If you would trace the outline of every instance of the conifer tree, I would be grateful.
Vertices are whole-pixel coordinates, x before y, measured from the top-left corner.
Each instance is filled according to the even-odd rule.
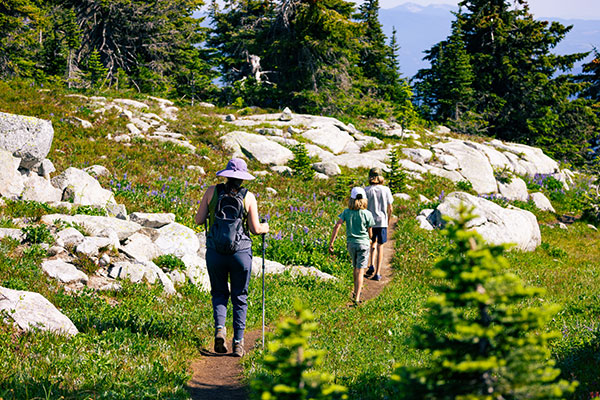
[[[347,389],[343,386],[332,383],[333,377],[329,374],[317,371],[322,362],[324,351],[309,349],[308,342],[310,335],[317,327],[311,311],[304,309],[298,301],[295,305],[296,311],[296,317],[287,319],[279,324],[274,339],[268,342],[268,350],[262,362],[268,373],[260,376],[253,381],[251,385],[256,395],[255,399],[266,400],[324,400],[347,399]]]
[[[35,66],[35,61],[36,52],[39,48],[39,34],[38,27],[43,19],[42,11],[39,6],[38,2],[30,0],[5,0],[0,3],[0,76],[5,77],[22,75],[21,76],[34,76]]]
[[[461,118],[461,111],[467,109],[473,104],[473,91],[472,86],[474,78],[469,56],[466,51],[464,42],[461,33],[460,22],[454,21],[452,29],[452,33],[447,40],[439,43],[426,52],[425,60],[429,60],[432,66],[428,69],[420,70],[415,77],[420,81],[417,85],[418,99],[427,106],[426,111],[430,113],[430,117],[440,120],[457,119]]]
[[[472,93],[468,108],[470,115],[482,119],[489,135],[503,139],[539,146],[556,158],[569,157],[571,162],[579,163],[583,161],[588,142],[597,124],[596,118],[584,101],[571,102],[571,98],[583,89],[583,85],[574,81],[572,76],[559,74],[572,68],[574,63],[584,58],[586,53],[558,55],[550,53],[572,28],[559,23],[535,20],[530,11],[526,0],[517,0],[513,3],[508,0],[461,0],[455,22],[460,28],[459,35],[469,60],[473,76],[471,85]],[[436,91],[435,87],[443,81],[445,85],[452,82],[453,75],[446,71],[433,68],[421,72],[425,93]],[[432,109],[434,118],[449,118],[447,113],[436,115],[440,103],[438,99],[431,101],[431,97],[424,96],[425,104]],[[440,51],[445,46],[438,44],[428,53],[433,66]]]
[[[582,93],[582,97],[590,99],[596,102],[596,103],[600,102],[600,54],[598,49],[594,48],[593,54],[594,58],[583,66],[583,75],[579,77],[580,80],[588,83],[589,85]]]
[[[97,88],[102,86],[106,78],[107,70],[102,63],[100,53],[94,49],[91,53],[88,59],[87,64],[86,78],[89,83],[93,88]]]
[[[432,275],[436,280],[434,288],[437,293],[428,300],[425,323],[416,327],[414,333],[415,346],[426,351],[432,357],[427,366],[416,368],[399,368],[393,377],[403,398],[439,400],[471,399],[490,400],[527,399],[560,399],[574,390],[576,384],[557,379],[560,371],[549,357],[548,341],[558,336],[559,332],[547,332],[544,326],[558,310],[556,305],[533,306],[532,301],[544,292],[539,289],[525,287],[518,277],[506,271],[509,263],[502,255],[506,247],[486,244],[478,233],[468,230],[469,222],[476,217],[463,205],[457,210],[458,220],[448,220],[443,234],[450,240],[449,254],[435,265]]]

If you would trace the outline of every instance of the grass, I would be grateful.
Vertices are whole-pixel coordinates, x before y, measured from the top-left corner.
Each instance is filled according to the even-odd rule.
[[[260,215],[269,219],[271,232],[266,239],[267,258],[289,264],[312,265],[339,278],[326,283],[312,277],[284,275],[266,277],[266,315],[268,327],[294,312],[294,301],[297,297],[313,311],[320,326],[310,339],[311,347],[327,350],[323,370],[335,374],[337,382],[349,387],[351,399],[378,399],[394,396],[389,378],[395,364],[416,365],[427,363],[427,356],[413,349],[409,340],[412,326],[423,318],[425,300],[431,295],[429,272],[437,259],[445,254],[446,242],[438,233],[420,230],[414,218],[421,208],[433,208],[446,194],[458,189],[451,181],[425,174],[423,181],[410,181],[412,197],[422,194],[435,202],[432,206],[407,202],[394,205],[398,221],[393,279],[380,296],[355,309],[347,307],[352,284],[352,273],[343,238],[336,241],[334,255],[327,255],[327,241],[339,213],[345,208],[345,199],[337,199],[355,183],[366,183],[367,170],[343,171],[353,182],[307,181],[275,175],[260,176],[246,186],[258,196]],[[41,293],[73,321],[81,333],[70,339],[42,332],[20,333],[5,324],[0,325],[0,399],[60,398],[145,399],[184,399],[189,397],[184,387],[189,377],[189,361],[200,356],[199,349],[211,345],[212,321],[210,295],[188,284],[178,288],[178,296],[165,297],[159,286],[124,283],[121,292],[68,292],[42,272],[39,265],[47,252],[38,245],[22,245],[11,239],[0,240],[0,286]],[[174,212],[178,222],[202,231],[192,220],[197,204],[208,185],[218,182],[213,173],[224,166],[229,156],[221,150],[217,132],[233,129],[218,116],[232,111],[188,106],[181,109],[179,121],[169,122],[169,129],[184,134],[199,150],[194,154],[173,146],[143,140],[126,147],[106,139],[107,134],[126,133],[125,122],[113,112],[97,117],[81,100],[62,96],[60,92],[40,92],[27,84],[0,82],[0,111],[36,116],[52,120],[56,134],[49,157],[59,172],[70,166],[81,168],[95,164],[105,165],[114,176],[99,179],[104,187],[111,187],[118,202],[125,204],[129,212]],[[567,379],[577,379],[581,382],[574,399],[589,399],[589,392],[600,391],[597,369],[600,352],[600,264],[600,234],[578,221],[567,230],[555,229],[556,215],[533,210],[540,221],[543,245],[532,253],[508,252],[511,270],[531,285],[547,288],[546,294],[539,301],[564,305],[549,327],[560,330],[563,336],[552,344],[552,352]],[[43,214],[67,211],[40,203],[7,201],[0,209],[0,227],[17,227],[12,218],[26,218],[26,223],[36,223]],[[564,193],[541,188],[552,200],[558,212],[576,215],[580,186]],[[254,278],[249,289],[248,329],[258,329],[261,323],[261,281]],[[250,354],[243,362],[248,380],[260,373],[260,350]],[[65,121],[70,115],[90,120],[95,126],[86,130]],[[201,165],[207,172],[206,177],[187,169],[188,165]],[[265,170],[264,166],[250,160],[250,170]],[[254,255],[260,255],[260,239],[254,238]],[[278,194],[270,197],[265,189],[274,188]],[[88,214],[98,212],[92,209],[80,209]]]

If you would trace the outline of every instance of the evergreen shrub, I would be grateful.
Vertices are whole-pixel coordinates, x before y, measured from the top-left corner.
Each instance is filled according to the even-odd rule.
[[[309,399],[320,400],[347,399],[347,389],[343,386],[333,383],[333,376],[318,370],[323,361],[324,351],[309,349],[308,340],[312,332],[317,329],[313,314],[297,301],[295,305],[296,317],[287,319],[279,324],[273,339],[268,342],[268,350],[264,356],[262,363],[268,372],[257,377],[251,384],[256,400],[300,400]]]
[[[476,217],[464,206],[460,206],[458,220],[450,220],[443,232],[450,242],[447,256],[438,262],[432,272],[436,294],[428,299],[428,310],[424,323],[415,327],[413,335],[414,346],[431,356],[426,366],[397,368],[393,378],[402,397],[408,399],[473,399],[488,400],[511,399],[559,399],[574,391],[577,383],[556,379],[561,372],[550,358],[549,341],[560,336],[558,332],[545,330],[545,324],[558,312],[558,306],[544,304],[543,308],[531,304],[544,292],[540,289],[526,287],[516,275],[506,272],[509,263],[503,256],[504,246],[486,244],[478,233],[467,230],[468,223]]]

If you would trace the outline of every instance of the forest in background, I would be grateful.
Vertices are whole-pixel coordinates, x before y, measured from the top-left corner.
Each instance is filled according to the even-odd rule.
[[[167,96],[185,103],[208,101],[235,107],[291,108],[295,111],[326,115],[343,115],[387,118],[408,126],[443,123],[460,133],[483,135],[542,147],[549,155],[578,167],[597,165],[597,155],[590,151],[590,142],[598,136],[600,61],[598,50],[579,76],[570,74],[573,64],[589,54],[555,55],[553,50],[572,28],[559,23],[534,20],[525,0],[517,0],[521,7],[514,9],[508,0],[463,0],[454,16],[451,35],[424,52],[431,67],[419,71],[412,79],[401,76],[397,37],[384,35],[379,18],[379,0],[368,0],[359,5],[342,0],[249,0],[206,3],[202,0],[149,1],[145,0],[49,0],[9,0],[0,4],[0,74],[3,79],[29,79],[38,84],[58,86],[81,91],[124,91]],[[209,8],[210,28],[192,15],[203,5]]]

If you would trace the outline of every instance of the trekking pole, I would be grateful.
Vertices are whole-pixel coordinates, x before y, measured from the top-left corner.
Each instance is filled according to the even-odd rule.
[[[265,340],[265,232],[262,235],[262,347],[264,350]],[[266,219],[262,218],[261,223],[265,223]]]

